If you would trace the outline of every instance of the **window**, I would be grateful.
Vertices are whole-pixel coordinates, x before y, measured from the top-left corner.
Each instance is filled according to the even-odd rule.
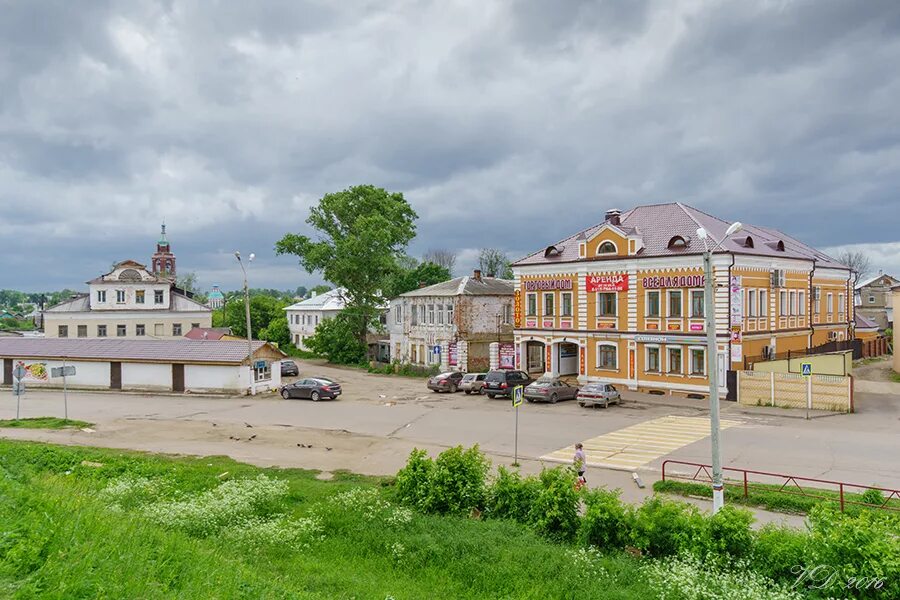
[[[668,373],[673,374],[678,374],[682,373],[682,349],[679,347],[667,347],[668,365]]]
[[[687,242],[684,237],[675,235],[668,241],[667,247],[671,249],[683,249],[687,247]]]
[[[444,306],[445,305],[441,304],[436,305],[437,319],[437,325],[444,325]]]
[[[192,323],[192,328],[198,328],[200,327],[200,323]]]
[[[554,316],[554,310],[555,296],[553,292],[543,294],[544,309],[543,316]]]
[[[782,290],[780,293],[780,316],[787,316],[788,312],[787,295],[786,291]]]
[[[172,325],[172,334],[174,337],[178,337],[182,336],[182,325],[179,323],[177,323]]]
[[[842,314],[845,312],[845,298],[844,294],[839,294],[838,297],[838,312]]]
[[[98,325],[97,328],[97,337],[106,337],[107,335],[107,326],[105,325]]]
[[[617,316],[617,302],[616,293],[610,293],[605,292],[597,294],[597,312],[598,316]]]
[[[599,245],[597,253],[600,254],[613,254],[617,253],[617,249],[614,243],[609,241],[604,241]]]
[[[145,325],[143,324],[137,324],[136,327],[135,335],[138,336],[144,336],[145,334]]]
[[[319,315],[315,315],[314,320],[314,325],[317,327],[319,323]]]
[[[454,305],[452,301],[446,305],[447,319],[447,325],[454,326]],[[508,311],[512,308],[508,304],[504,306],[504,323],[509,323],[510,321],[508,315]]]
[[[648,346],[646,350],[646,355],[647,359],[646,370],[647,372],[658,373],[660,372],[660,350],[658,346]]]
[[[526,313],[527,316],[536,316],[537,314],[536,301],[537,303],[536,295],[535,293],[531,293],[526,295],[526,306],[527,304]]]
[[[706,363],[705,354],[705,349],[699,348],[690,348],[690,375],[704,375],[706,370],[705,367]]]
[[[756,290],[748,290],[747,295],[747,301],[746,305],[747,309],[747,316],[752,318],[756,316]]]
[[[429,324],[433,325],[435,322],[435,318],[434,305],[432,304],[427,305],[428,311],[428,324]]]
[[[58,337],[63,338],[69,337],[68,336],[68,326],[64,325],[59,325],[58,328]]]
[[[268,361],[254,361],[253,372],[255,382],[263,381],[267,381],[271,379],[271,363]]]
[[[758,314],[761,318],[767,316],[768,309],[767,294],[767,290],[760,288],[758,296],[759,302],[759,307]]]
[[[144,304],[145,302],[145,291],[143,290],[137,290],[135,293],[135,299],[136,303],[140,304]]]
[[[117,325],[117,336],[120,337],[125,337],[127,334],[127,330],[126,325],[122,324],[118,324],[120,325]]]
[[[120,303],[125,303],[126,296],[124,290],[116,290],[116,302],[122,304]]]
[[[164,332],[164,324],[160,323],[156,323],[155,325],[154,323],[154,336],[157,337],[161,337],[165,335]]]
[[[87,325],[78,325],[77,328],[77,336],[80,338],[86,338],[87,336]]]
[[[562,310],[561,315],[569,317],[572,316],[572,292],[563,292],[561,295]]]
[[[507,303],[503,305],[502,319],[504,324],[510,324],[512,321],[512,305]]]
[[[660,291],[651,291],[647,293],[647,301],[646,316],[651,317],[660,317]]]
[[[164,291],[162,290],[154,290],[154,303],[157,304],[162,304],[164,299]]]
[[[420,316],[420,323],[424,325],[426,322],[425,310],[426,308],[424,304],[423,304],[419,306]]]
[[[705,316],[704,307],[704,290],[693,290],[690,292],[691,304],[691,317],[696,318],[701,318]]]
[[[792,290],[789,292],[790,300],[790,310],[789,314],[793,316],[794,315],[798,314],[796,300],[796,292]]]
[[[821,287],[813,287],[813,300],[814,314],[820,314],[821,310],[820,304],[821,298]]]
[[[798,303],[799,315],[806,315],[806,303],[805,292],[801,291],[798,294]]]
[[[668,293],[668,316],[671,317],[678,318],[682,317],[682,292],[679,290],[670,290]]]
[[[395,323],[397,324],[401,324],[402,322],[402,306],[398,304],[398,305],[395,306]]]
[[[868,297],[868,302],[870,303],[874,303],[875,301],[875,296],[871,295],[869,296]]]
[[[411,306],[411,325],[416,326],[418,323],[418,308],[420,308],[416,305],[412,305],[414,306]]]
[[[104,290],[98,290],[97,293],[97,301],[100,303],[105,303],[106,301],[106,291]]]
[[[829,316],[833,313],[833,295],[832,293],[828,293],[826,299],[826,311]]]
[[[617,346],[609,343],[599,343],[597,346],[597,369],[608,369],[617,370]]]

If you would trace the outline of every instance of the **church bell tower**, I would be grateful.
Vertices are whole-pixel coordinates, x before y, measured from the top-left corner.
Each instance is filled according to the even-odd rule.
[[[176,257],[172,252],[166,236],[166,226],[164,221],[161,226],[161,232],[157,244],[156,252],[152,256],[151,261],[152,273],[158,277],[171,279],[174,280],[176,276]]]

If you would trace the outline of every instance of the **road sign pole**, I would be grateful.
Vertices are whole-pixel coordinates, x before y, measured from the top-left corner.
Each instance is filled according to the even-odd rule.
[[[807,377],[807,402],[806,419],[809,420],[809,414],[812,403],[811,381],[811,377]]]
[[[518,466],[518,419],[519,405],[522,403],[524,394],[524,386],[518,385],[513,387],[512,394],[512,403],[515,409],[515,422],[514,445],[514,466]]]
[[[514,455],[514,465],[518,465],[518,455],[517,451],[518,441],[518,416],[519,408],[517,404],[515,407],[515,432]]]
[[[64,394],[64,417],[66,421],[68,421],[67,400],[67,387],[66,366],[66,362],[64,358],[63,363],[63,372]]]

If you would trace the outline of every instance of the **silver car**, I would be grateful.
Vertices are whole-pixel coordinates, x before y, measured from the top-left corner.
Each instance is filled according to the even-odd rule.
[[[583,387],[578,391],[577,398],[578,402],[581,407],[595,407],[601,404],[605,409],[611,404],[620,404],[621,400],[620,394],[612,384],[604,383],[589,383]]]
[[[487,373],[469,373],[464,375],[459,387],[467,394],[476,393],[483,394],[484,381]]]
[[[557,378],[545,378],[543,377],[524,388],[524,397],[529,402],[541,401],[544,402],[555,403],[560,400],[565,400],[577,398],[578,388],[570,385]]]

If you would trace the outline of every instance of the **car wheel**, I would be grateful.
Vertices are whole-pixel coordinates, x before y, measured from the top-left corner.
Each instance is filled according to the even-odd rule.
[[[284,388],[281,392],[281,396],[286,400],[290,398],[290,396],[289,392],[285,389]]]
[[[451,384],[449,391],[450,393],[454,393],[457,391],[457,387],[455,384]]]
[[[318,391],[313,391],[311,394],[311,400],[317,403],[320,399],[320,395]]]
[[[464,391],[466,395],[470,395],[471,394],[471,390],[467,390],[469,389],[465,390]]]
[[[584,408],[585,407],[585,403],[584,402],[580,402],[578,403],[581,408]]]
[[[557,394],[552,394],[550,398],[550,403],[554,404],[558,402],[558,398]]]
[[[531,403],[535,402],[534,401],[532,398],[526,398],[526,402]]]
[[[486,393],[483,387],[479,389],[479,394],[482,395],[486,395]]]

